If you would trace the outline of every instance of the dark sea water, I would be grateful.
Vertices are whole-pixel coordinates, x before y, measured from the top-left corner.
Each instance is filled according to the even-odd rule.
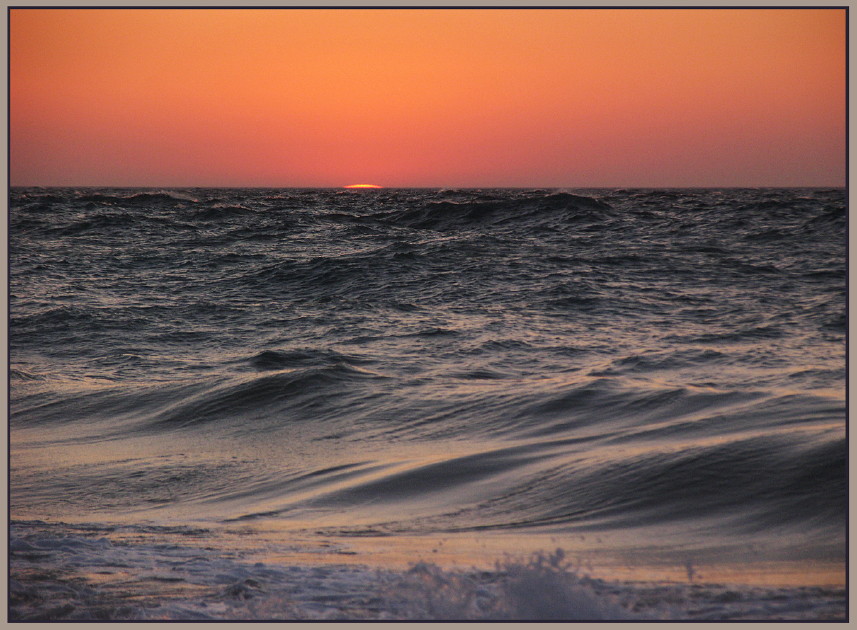
[[[12,188],[9,216],[10,510],[12,520],[13,614],[26,618],[145,617],[140,607],[101,609],[76,590],[58,610],[43,589],[61,588],[72,567],[89,567],[88,588],[101,597],[112,581],[134,582],[158,614],[174,618],[463,617],[463,609],[414,608],[413,585],[396,587],[389,598],[357,597],[349,585],[375,583],[360,572],[372,546],[405,559],[454,562],[464,540],[495,554],[562,548],[590,564],[629,569],[676,567],[688,583],[719,567],[792,567],[810,577],[812,566],[844,575],[847,447],[845,434],[846,194],[842,189],[527,190],[127,189]],[[312,572],[349,602],[333,605],[270,594],[288,580],[287,570]],[[184,586],[257,589],[268,598],[162,591],[177,580]],[[443,570],[432,563],[405,574],[435,593]],[[555,585],[556,557],[529,565],[530,576]],[[745,590],[737,599],[761,605],[746,617],[781,615]],[[489,616],[537,618],[539,611],[490,609]],[[193,560],[219,568],[175,573]],[[276,562],[304,550],[312,563]],[[33,577],[36,568],[57,573],[46,581]],[[151,573],[172,570],[155,588]]]

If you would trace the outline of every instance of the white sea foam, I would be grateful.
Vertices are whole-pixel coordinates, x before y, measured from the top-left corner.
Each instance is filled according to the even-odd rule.
[[[201,530],[161,531],[150,529],[71,527],[32,522],[13,524],[10,547],[10,611],[12,620],[355,620],[736,620],[740,619],[829,620],[845,618],[845,591],[841,588],[774,588],[701,583],[608,581],[581,576],[567,560],[561,550],[497,562],[492,569],[451,569],[415,559],[406,571],[360,564],[259,562],[237,551],[212,546],[220,541]],[[176,536],[188,539],[185,544],[176,543]]]

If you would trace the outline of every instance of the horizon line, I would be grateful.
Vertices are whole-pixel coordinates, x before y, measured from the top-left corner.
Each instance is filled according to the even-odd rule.
[[[333,190],[371,190],[424,189],[428,190],[447,189],[463,190],[470,189],[506,189],[510,190],[547,189],[555,190],[562,189],[741,189],[764,188],[795,189],[818,188],[849,188],[848,183],[841,184],[800,184],[778,185],[774,184],[680,185],[512,185],[396,185],[358,188],[344,185],[214,185],[192,184],[171,185],[153,184],[20,184],[7,184],[7,189],[24,188],[109,188],[142,189],[310,189]]]

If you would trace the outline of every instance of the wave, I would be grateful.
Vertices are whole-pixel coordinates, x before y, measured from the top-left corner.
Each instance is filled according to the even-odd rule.
[[[302,419],[322,420],[340,413],[364,393],[360,387],[361,382],[383,378],[373,373],[352,367],[343,362],[336,362],[325,366],[288,370],[209,390],[188,401],[179,403],[147,422],[145,429],[149,431],[160,431],[166,428],[184,428],[220,421],[229,421],[236,432],[256,433],[261,428],[255,420],[265,420],[276,425]],[[273,355],[267,355],[261,360],[261,364],[270,364]]]
[[[43,330],[64,330],[76,328],[82,326],[91,326],[103,323],[98,310],[90,307],[72,305],[49,308],[29,315],[11,316],[9,322],[10,328],[33,328]]]
[[[257,371],[266,371],[290,369],[300,367],[326,366],[336,365],[353,366],[367,363],[371,361],[354,356],[345,355],[332,350],[308,349],[299,349],[295,350],[265,350],[245,361]]]
[[[8,371],[9,380],[34,381],[44,381],[46,377],[40,374],[30,372],[26,370],[10,367]]]
[[[817,215],[806,220],[804,224],[804,228],[812,231],[833,233],[837,235],[841,235],[847,230],[848,224],[848,220],[847,207],[838,207],[830,208]]]
[[[156,234],[189,231],[196,232],[200,227],[183,216],[162,216],[122,210],[95,213],[82,218],[78,215],[67,222],[62,222],[62,217],[54,217],[51,221],[25,222],[18,220],[24,228],[42,230],[51,237],[63,237],[106,236],[149,239]]]
[[[447,201],[432,202],[423,207],[387,213],[374,214],[371,218],[402,227],[439,231],[445,231],[470,227],[482,227],[524,223],[534,221],[545,222],[558,220],[565,224],[579,224],[603,221],[615,217],[612,207],[608,204],[593,198],[565,193],[555,193],[546,195],[534,195],[513,199],[493,199],[457,202]]]
[[[281,551],[322,553],[323,561],[309,562],[269,559],[257,563],[237,553],[211,530],[168,527],[52,524],[38,521],[13,521],[10,525],[9,616],[13,622],[54,621],[284,621],[482,621],[646,621],[650,622],[746,620],[836,621],[847,619],[847,590],[840,587],[786,587],[721,584],[695,579],[698,570],[689,559],[683,569],[688,581],[650,582],[617,581],[594,577],[592,563],[563,550],[517,553],[495,559],[494,565],[464,569],[445,567],[427,561],[417,552],[411,552],[407,568],[397,569],[343,563],[343,558],[358,553],[341,546],[285,546],[279,541],[264,541],[275,555]],[[110,576],[122,575],[121,584]]]
[[[779,531],[825,530],[834,538],[842,536],[845,511],[847,448],[844,438],[837,439],[818,433],[736,435],[691,444],[651,441],[648,446],[628,447],[595,437],[559,439],[502,448],[420,464],[394,465],[358,465],[340,473],[325,471],[308,485],[299,479],[274,482],[255,487],[266,506],[262,512],[249,511],[234,519],[241,521],[279,517],[311,508],[323,512],[332,509],[349,514],[349,523],[324,528],[329,535],[363,535],[368,527],[378,535],[546,528],[551,531],[595,531],[626,530],[653,525],[664,527],[690,522],[735,534],[766,534],[773,526]],[[600,455],[591,459],[586,453],[597,447]],[[772,471],[770,475],[759,475],[758,470]]]
[[[431,256],[429,251],[420,252],[419,248],[406,243],[399,243],[335,256],[314,256],[310,258],[288,260],[254,268],[230,280],[230,285],[245,291],[251,289],[270,294],[290,294],[300,301],[310,301],[323,300],[338,296],[352,300],[371,295],[377,298],[391,298],[391,283],[404,278],[413,286],[418,286],[421,278],[411,275],[418,262],[425,260]]]
[[[99,233],[108,230],[124,230],[135,225],[135,217],[127,214],[96,214],[81,220],[78,220],[64,226],[56,227],[52,232],[60,236],[71,237]]]
[[[693,367],[703,364],[716,363],[727,364],[732,359],[728,354],[712,349],[691,349],[686,350],[667,352],[657,352],[625,356],[612,361],[610,366],[602,370],[588,373],[594,376],[613,376],[664,370],[665,371]]]
[[[232,205],[219,203],[207,208],[194,211],[190,218],[195,220],[212,221],[218,221],[226,219],[232,219],[240,217],[251,216],[258,214],[258,211],[252,209],[241,205]]]
[[[107,205],[144,206],[148,205],[179,202],[184,204],[189,203],[199,203],[199,199],[187,193],[175,191],[160,191],[154,192],[146,191],[142,192],[108,194],[102,193],[81,193],[76,197],[76,201],[94,202]]]
[[[178,429],[192,430],[220,423],[226,433],[260,435],[299,420],[339,420],[357,412],[363,399],[373,397],[372,385],[384,381],[386,377],[356,366],[367,361],[333,352],[299,351],[265,351],[248,359],[240,359],[233,363],[262,373],[258,376],[217,376],[169,384],[116,387],[111,384],[97,387],[83,379],[77,388],[70,381],[63,394],[49,397],[20,398],[15,404],[15,424],[22,426],[57,424],[94,428],[82,432],[80,438],[84,443],[109,437],[143,434],[160,434]],[[114,360],[121,362],[142,363],[142,370],[150,366],[146,358],[135,354],[126,354]],[[29,372],[19,371],[15,378],[29,379]]]

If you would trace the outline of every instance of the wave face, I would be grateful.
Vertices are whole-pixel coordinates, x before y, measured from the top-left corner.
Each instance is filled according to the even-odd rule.
[[[845,435],[846,205],[844,190],[477,190],[13,189],[10,209],[11,517],[87,522],[269,524],[332,536],[447,534],[459,532],[513,532],[559,536],[616,532],[629,548],[722,549],[740,540],[764,554],[808,558],[842,557],[845,533],[847,448]]]

